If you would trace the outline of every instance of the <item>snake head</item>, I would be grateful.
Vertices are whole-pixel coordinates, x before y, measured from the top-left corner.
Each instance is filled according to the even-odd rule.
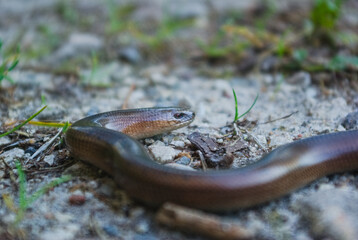
[[[149,137],[171,131],[188,125],[195,119],[195,113],[187,108],[173,107],[159,107],[155,108],[142,108],[136,109],[120,110],[97,114],[80,120],[73,125],[78,126],[97,126],[106,128],[124,133],[134,138],[139,139]]]
[[[195,117],[195,113],[186,108],[172,107],[162,107],[158,108],[150,108],[150,111],[142,114],[143,118],[139,121],[130,125],[125,129],[121,131],[125,133],[136,138],[142,138],[149,137],[171,131],[180,128],[184,127],[188,125],[193,121]]]

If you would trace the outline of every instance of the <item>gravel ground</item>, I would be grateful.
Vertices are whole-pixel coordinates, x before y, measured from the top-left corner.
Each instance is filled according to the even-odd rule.
[[[190,106],[196,113],[196,119],[189,127],[141,141],[157,159],[169,164],[179,160],[185,165],[185,159],[176,157],[183,151],[188,152],[193,161],[190,166],[196,168],[200,163],[187,138],[189,134],[198,131],[203,134],[207,134],[222,145],[236,138],[232,126],[235,107],[232,89],[237,93],[240,113],[248,109],[258,93],[258,101],[245,119],[247,133],[242,134],[249,147],[244,154],[236,153],[232,168],[242,167],[255,162],[265,153],[258,143],[268,150],[298,139],[331,132],[347,130],[341,124],[346,116],[357,109],[357,92],[345,78],[340,84],[324,88],[313,84],[309,73],[301,72],[288,76],[281,74],[251,74],[247,76],[233,76],[224,79],[203,75],[201,70],[186,64],[166,64],[162,63],[136,64],[144,59],[136,48],[121,49],[120,54],[129,55],[130,63],[114,60],[99,65],[96,77],[89,79],[85,77],[91,74],[91,68],[78,66],[83,80],[69,75],[39,70],[38,66],[52,67],[79,56],[90,58],[92,50],[105,51],[107,42],[101,35],[101,31],[76,31],[73,26],[59,22],[54,13],[58,3],[37,0],[32,2],[24,1],[0,2],[0,38],[8,45],[21,34],[21,45],[27,47],[44,42],[37,34],[36,26],[46,23],[62,38],[48,55],[23,63],[11,73],[15,85],[4,81],[0,90],[0,116],[3,130],[14,120],[25,119],[36,111],[46,102],[48,108],[38,116],[40,120],[74,121],[91,114],[118,109],[127,101],[128,108],[163,106]],[[109,176],[97,169],[70,157],[64,145],[57,139],[54,146],[35,159],[29,158],[35,151],[57,133],[56,129],[26,125],[20,132],[0,139],[0,145],[33,138],[31,143],[3,149],[0,155],[0,205],[1,239],[12,238],[7,232],[11,231],[17,214],[4,199],[12,199],[16,207],[19,203],[19,191],[15,161],[20,160],[26,164],[27,185],[26,190],[28,197],[46,184],[63,175],[71,175],[72,179],[53,188],[31,204],[16,230],[20,238],[31,239],[200,239],[204,238],[169,229],[154,222],[155,210],[131,201]],[[240,224],[254,233],[256,239],[355,239],[358,234],[357,218],[358,209],[355,203],[358,199],[357,176],[353,173],[343,173],[322,178],[287,196],[260,206],[220,215],[223,219]],[[181,11],[172,11],[178,14],[207,16],[202,1],[196,1]],[[76,1],[77,8],[90,13],[99,13],[106,10],[94,1]],[[144,7],[139,17],[143,17],[147,11]],[[218,4],[217,8],[224,11],[224,7]],[[257,138],[256,144],[250,136]]]

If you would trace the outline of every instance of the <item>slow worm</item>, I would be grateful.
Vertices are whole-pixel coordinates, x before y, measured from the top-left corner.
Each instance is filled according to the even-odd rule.
[[[171,202],[200,209],[216,211],[229,210],[253,206],[285,195],[325,175],[358,169],[358,131],[349,131],[317,136],[301,140],[279,147],[252,165],[239,169],[215,171],[186,171],[163,166],[153,161],[139,142],[133,138],[143,138],[170,131],[190,124],[194,118],[194,113],[186,109],[176,108],[149,108],[145,109],[122,110],[98,114],[80,120],[74,123],[68,130],[65,137],[66,143],[73,155],[104,170],[111,175],[118,184],[134,199],[151,206],[158,206],[166,202]]]

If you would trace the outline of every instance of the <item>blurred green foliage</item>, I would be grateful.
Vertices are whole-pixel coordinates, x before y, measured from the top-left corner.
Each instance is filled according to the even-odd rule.
[[[340,71],[350,67],[354,68],[358,70],[358,56],[347,56],[337,55],[330,60],[326,66],[327,69],[333,71]]]
[[[301,63],[305,60],[307,59],[308,55],[308,53],[306,49],[299,48],[301,49],[296,49],[294,50],[292,55],[293,59],[299,63]]]
[[[74,24],[78,23],[78,22],[80,18],[78,13],[75,9],[73,5],[74,2],[69,0],[61,0],[63,1],[59,1],[57,7],[57,12],[63,19],[69,23]]]
[[[107,0],[106,3],[108,14],[108,23],[106,27],[106,32],[110,34],[118,33],[127,29],[130,23],[130,17],[136,7],[134,4],[116,5],[113,0]]]
[[[29,45],[22,48],[22,55],[25,60],[38,59],[51,54],[61,43],[61,39],[58,32],[55,31],[50,25],[46,24],[41,24],[36,27],[36,38],[34,42]]]
[[[310,19],[313,25],[314,31],[315,32],[329,32],[333,30],[339,17],[341,13],[341,8],[343,0],[315,0],[314,3],[311,13]]]
[[[148,33],[141,31],[139,27],[132,26],[131,30],[132,34],[141,42],[148,46],[150,48],[156,50],[162,46],[163,44],[167,43],[173,39],[177,31],[184,28],[189,27],[194,23],[191,19],[178,19],[170,17],[164,17],[164,18],[153,31],[152,33]]]
[[[13,81],[9,74],[17,65],[19,62],[19,47],[17,47],[14,53],[10,53],[6,54],[2,49],[3,44],[1,38],[0,41],[0,85],[1,87],[1,83],[4,79],[12,83],[13,83]]]
[[[25,174],[19,161],[15,162],[18,174],[19,184],[19,206],[16,206],[13,198],[8,194],[3,194],[2,196],[4,200],[5,204],[8,208],[16,213],[16,217],[14,223],[15,229],[19,223],[24,219],[26,210],[31,207],[32,203],[42,196],[50,190],[64,182],[71,180],[71,176],[65,175],[52,181],[38,190],[30,196],[27,195],[27,183]]]

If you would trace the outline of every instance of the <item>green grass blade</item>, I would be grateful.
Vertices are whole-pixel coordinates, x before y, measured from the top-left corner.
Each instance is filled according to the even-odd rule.
[[[12,71],[17,65],[19,62],[19,61],[17,58],[8,69],[8,72]]]
[[[14,81],[10,76],[6,75],[1,75],[1,77],[5,78],[7,80],[11,83],[14,84]]]
[[[234,89],[232,89],[234,97],[235,103],[235,114],[234,121],[235,123],[238,119],[238,103],[236,94]]]
[[[245,115],[249,112],[250,112],[253,107],[256,103],[257,100],[259,96],[259,95],[258,93],[253,103],[248,110],[237,118],[238,119],[239,119]]]
[[[67,121],[63,127],[62,132],[63,133],[65,133],[71,125],[68,121]]]
[[[39,111],[34,114],[29,118],[22,123],[16,126],[12,129],[11,130],[0,135],[0,137],[3,137],[8,135],[16,131],[26,124],[42,112],[47,106],[42,107]]]
[[[15,164],[18,172],[19,180],[19,208],[23,210],[27,208],[28,204],[26,194],[26,179],[25,174],[19,161],[16,161]]]
[[[43,121],[29,121],[28,123],[32,125],[48,127],[62,128],[68,126],[66,125],[70,125],[70,124],[66,122],[66,123],[57,122]]]
[[[27,204],[30,205],[36,200],[47,192],[51,189],[55,187],[56,186],[61,185],[59,184],[69,181],[73,177],[66,175],[64,176],[63,176],[50,182],[50,183],[44,186],[37,191],[28,198]]]

